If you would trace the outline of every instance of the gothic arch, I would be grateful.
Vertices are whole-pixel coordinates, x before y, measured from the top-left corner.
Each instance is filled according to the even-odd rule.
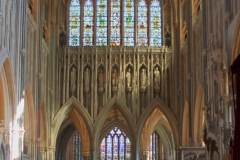
[[[178,144],[179,137],[178,126],[177,128],[178,122],[176,118],[172,112],[166,104],[158,97],[152,101],[144,111],[144,113],[140,116],[140,120],[137,125],[137,130],[139,130],[135,133],[137,133],[137,146],[142,146],[140,145],[141,141],[140,142],[143,129],[149,117],[154,111],[157,108],[161,111],[168,121],[172,132],[173,133],[174,143],[175,149],[179,147],[179,142]]]
[[[238,18],[238,23],[237,23],[234,35],[232,49],[231,57],[231,61],[230,64],[234,63],[233,62],[237,57],[240,53],[240,18]]]
[[[182,145],[183,147],[187,147],[188,145],[189,125],[189,106],[187,100],[185,100],[184,110],[183,113],[182,128]]]
[[[92,137],[89,136],[92,135],[93,131],[93,124],[90,116],[87,111],[84,107],[75,97],[71,97],[61,108],[58,112],[54,118],[52,122],[53,130],[53,134],[51,134],[55,136],[52,140],[52,145],[55,146],[56,146],[56,141],[59,130],[61,125],[67,116],[69,115],[69,116],[72,120],[78,132],[83,139],[84,136],[85,141],[83,141],[83,154],[88,154],[90,149],[90,145],[92,141]]]
[[[0,91],[1,89],[0,98],[1,108],[1,112],[0,116],[1,120],[5,120],[6,121],[5,124],[6,124],[8,128],[10,124],[11,126],[13,122],[12,122],[14,115],[14,94],[13,79],[11,66],[10,61],[7,57],[1,67],[0,76]]]
[[[129,127],[129,129],[131,133],[135,133],[135,120],[129,109],[128,109],[126,105],[121,102],[117,97],[113,97],[103,108],[98,116],[96,120],[96,125],[95,123],[96,128],[95,129],[95,133],[93,142],[94,142],[93,146],[97,147],[98,146],[98,142],[102,128],[103,124],[105,121],[107,116],[111,110],[115,107],[121,112],[123,116],[126,120]]]
[[[203,112],[204,102],[204,94],[202,86],[199,83],[198,88],[197,94],[195,107],[194,120],[194,142],[195,146],[200,146],[202,143],[203,138],[204,122],[204,116]]]

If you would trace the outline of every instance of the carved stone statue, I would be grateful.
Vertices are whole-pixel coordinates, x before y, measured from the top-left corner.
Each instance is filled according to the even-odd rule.
[[[140,78],[140,87],[146,87],[147,82],[147,78],[146,69],[142,68],[144,69],[141,69]]]
[[[99,92],[103,92],[104,88],[104,77],[102,69],[99,69],[98,76],[98,90]]]
[[[112,76],[112,85],[114,86],[118,85],[118,77],[117,70],[115,69],[113,69]]]
[[[77,68],[73,67],[70,74],[70,92],[73,93],[75,92],[76,88],[76,69]]]
[[[90,90],[89,84],[90,82],[90,71],[87,67],[84,73],[84,92],[88,93]]]
[[[160,88],[160,72],[157,66],[154,70],[154,87],[155,89]]]
[[[111,76],[112,80],[112,92],[115,94],[117,92],[118,88],[118,74],[116,69],[114,67],[112,74],[112,78]]]
[[[129,88],[131,88],[131,69],[129,68],[126,74],[126,79],[128,89]]]

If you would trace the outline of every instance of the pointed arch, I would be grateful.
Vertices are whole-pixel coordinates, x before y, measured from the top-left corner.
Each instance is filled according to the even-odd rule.
[[[182,127],[182,142],[181,146],[186,147],[188,146],[188,142],[189,128],[189,107],[188,102],[186,99],[185,101],[183,114]]]
[[[94,142],[93,146],[97,147],[98,146],[98,142],[102,128],[103,125],[105,121],[107,116],[114,106],[115,107],[122,113],[122,114],[124,118],[125,118],[130,130],[131,134],[135,133],[135,120],[129,109],[128,109],[126,105],[121,102],[117,97],[113,97],[103,108],[98,116],[96,120],[95,129]]]
[[[93,124],[90,116],[87,111],[84,107],[75,97],[71,97],[61,108],[58,112],[54,118],[52,122],[53,129],[53,133],[54,137],[52,139],[52,143],[55,147],[58,133],[61,125],[67,116],[69,115],[73,122],[80,135],[81,136],[85,137],[90,142],[89,144],[91,144],[93,138],[89,136],[93,134]],[[86,143],[85,148],[88,148],[88,151],[85,150],[86,154],[89,152],[89,146],[87,142]],[[85,130],[87,131],[82,131]]]
[[[204,132],[203,134],[204,126],[204,115],[203,111],[204,103],[204,94],[202,86],[199,83],[198,87],[198,91],[197,92],[195,108],[194,119],[194,142],[195,146],[200,146],[202,144],[203,136]]]
[[[14,97],[14,91],[13,78],[11,64],[9,58],[6,58],[1,67],[0,74],[0,102],[1,106],[0,107],[1,111],[0,116],[1,120],[4,120],[5,122],[6,127],[10,127],[11,126],[13,122],[14,112],[14,106],[15,102]]]
[[[144,113],[140,116],[140,120],[137,125],[137,144],[135,145],[140,146],[141,146],[141,135],[143,131],[143,129],[147,121],[149,116],[153,113],[156,108],[157,108],[161,111],[168,121],[171,128],[172,134],[173,132],[174,146],[176,150],[179,146],[179,141],[178,143],[179,138],[178,123],[178,122],[172,111],[169,108],[163,101],[163,100],[158,97],[151,102],[144,111]]]

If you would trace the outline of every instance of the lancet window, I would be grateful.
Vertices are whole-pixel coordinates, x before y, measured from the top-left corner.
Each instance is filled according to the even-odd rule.
[[[103,160],[110,160],[114,159],[123,160],[130,160],[131,158],[131,144],[130,140],[126,135],[126,134],[116,127],[114,129],[110,131],[110,133],[105,136],[102,141],[100,147],[100,159]]]
[[[69,46],[109,46],[107,45],[116,46],[147,46],[158,47],[162,46],[162,14],[161,5],[159,0],[145,1],[147,0],[139,0],[135,4],[135,0],[95,0],[97,1],[90,0],[86,0],[82,3],[80,3],[80,0],[70,0],[69,17]]]

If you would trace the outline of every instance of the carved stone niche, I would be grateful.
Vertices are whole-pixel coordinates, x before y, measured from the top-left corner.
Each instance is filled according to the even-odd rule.
[[[141,93],[145,93],[147,88],[147,79],[148,81],[147,76],[148,78],[147,74],[148,76],[147,70],[147,66],[144,64],[140,67],[139,72],[139,76],[140,74],[139,79],[139,83],[140,91]]]
[[[69,74],[70,72],[69,77],[69,83],[70,81],[69,85],[69,89],[70,95],[75,96],[76,96],[75,93],[76,93],[77,79],[78,75],[77,77],[77,67],[74,65],[73,64],[70,68]]]
[[[134,69],[132,65],[129,64],[126,68],[125,71],[125,78],[126,84],[125,82],[126,86],[125,84],[126,88],[126,92],[129,92],[127,93],[131,92],[133,87],[132,80],[134,73],[133,74]]]
[[[97,84],[98,88],[97,88],[99,93],[103,93],[104,91],[105,77],[105,67],[102,65],[101,64],[98,68],[97,80]]]
[[[111,82],[112,96],[116,96],[118,90],[119,76],[120,71],[119,70],[119,66],[115,64],[115,65],[112,66],[111,73]]]
[[[155,67],[153,69],[153,73],[154,77],[153,78],[153,83],[154,91],[156,95],[159,95],[161,88],[161,74],[162,76],[161,71],[161,67],[159,65],[155,65]]]

